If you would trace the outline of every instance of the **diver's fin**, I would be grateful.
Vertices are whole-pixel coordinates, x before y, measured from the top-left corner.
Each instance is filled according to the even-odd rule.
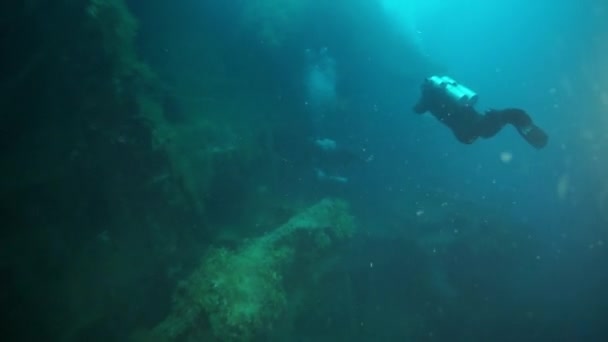
[[[517,129],[520,134],[529,144],[538,149],[545,147],[548,141],[548,136],[542,129],[537,126],[533,124],[528,125],[517,127]]]

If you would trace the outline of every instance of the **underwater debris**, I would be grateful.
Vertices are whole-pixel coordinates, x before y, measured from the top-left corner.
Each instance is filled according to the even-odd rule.
[[[321,252],[329,250],[335,243],[352,237],[355,227],[353,218],[348,212],[348,205],[341,200],[325,199],[292,217],[288,222],[259,238],[250,240],[236,250],[221,248],[211,250],[203,259],[199,267],[185,280],[177,288],[174,295],[174,304],[170,315],[151,332],[153,338],[170,341],[190,337],[203,338],[201,331],[209,330],[204,324],[208,323],[215,338],[222,341],[246,341],[268,329],[287,310],[288,296],[286,289],[296,288],[298,284],[286,284],[284,279],[288,266],[293,266],[298,259],[315,264]]]

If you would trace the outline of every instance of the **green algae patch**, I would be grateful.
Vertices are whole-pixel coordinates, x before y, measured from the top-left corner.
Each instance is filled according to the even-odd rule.
[[[271,329],[276,322],[287,310],[289,294],[297,289],[298,284],[287,283],[284,276],[297,264],[299,270],[303,262],[312,265],[323,262],[322,258],[339,242],[351,237],[355,229],[354,219],[349,213],[348,206],[344,201],[332,199],[324,199],[293,217],[283,225],[260,237],[246,241],[241,247],[233,250],[222,248],[213,249],[206,254],[198,268],[186,279],[179,284],[175,292],[172,312],[151,333],[158,338],[168,341],[204,337],[203,331],[211,331],[214,338],[224,341],[247,341]],[[303,267],[302,270],[307,270],[311,267]]]

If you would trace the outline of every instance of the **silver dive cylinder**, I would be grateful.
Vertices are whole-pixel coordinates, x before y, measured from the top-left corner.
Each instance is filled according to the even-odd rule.
[[[478,95],[472,90],[461,84],[457,82],[453,79],[447,76],[432,76],[426,79],[430,84],[430,85],[443,91],[453,100],[457,103],[461,105],[468,106],[474,106],[478,100]]]

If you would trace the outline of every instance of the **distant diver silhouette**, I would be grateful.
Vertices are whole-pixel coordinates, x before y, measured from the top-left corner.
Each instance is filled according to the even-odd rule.
[[[524,110],[515,108],[508,108],[500,110],[490,109],[481,114],[475,110],[474,106],[478,99],[478,95],[468,88],[458,83],[448,76],[432,76],[424,80],[421,86],[421,97],[413,109],[415,113],[420,114],[429,112],[441,122],[451,129],[458,140],[463,143],[470,144],[480,137],[485,139],[493,137],[507,124],[513,125],[519,133],[529,144],[538,149],[545,147],[548,141],[548,135],[540,128],[534,124],[531,118]]]

